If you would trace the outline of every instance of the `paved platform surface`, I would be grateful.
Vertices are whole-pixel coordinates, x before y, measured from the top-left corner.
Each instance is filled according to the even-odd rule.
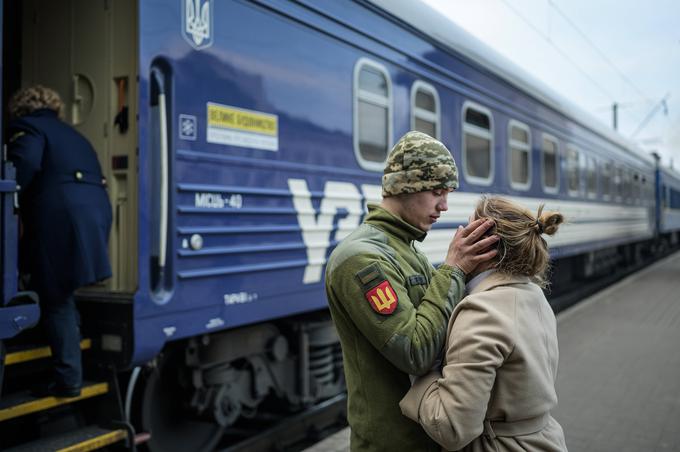
[[[563,426],[570,451],[609,452],[680,451],[680,252],[671,256],[605,290],[558,316],[558,334],[561,353],[557,385],[559,405],[553,414]]]
[[[552,415],[563,425],[569,452],[639,452],[680,451],[680,253],[676,253],[583,301],[578,305],[557,315],[560,358],[557,386],[559,405]],[[303,452],[344,452],[349,450],[349,431],[348,427]]]

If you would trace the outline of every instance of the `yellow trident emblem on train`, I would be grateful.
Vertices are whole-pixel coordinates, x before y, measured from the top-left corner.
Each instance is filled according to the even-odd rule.
[[[393,312],[396,306],[398,299],[393,289],[388,281],[384,281],[382,283],[370,291],[366,295],[375,311],[381,314],[389,314]]]

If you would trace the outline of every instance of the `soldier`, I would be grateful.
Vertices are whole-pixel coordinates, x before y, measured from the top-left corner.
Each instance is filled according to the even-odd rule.
[[[448,209],[447,195],[458,186],[457,168],[449,151],[442,143],[421,132],[408,132],[395,145],[388,158],[382,181],[383,202],[379,205],[369,205],[365,221],[335,249],[328,260],[325,283],[330,310],[341,341],[348,394],[348,418],[351,429],[351,451],[436,450],[440,448],[418,426],[402,416],[398,404],[410,387],[410,375],[422,375],[431,369],[443,348],[448,320],[455,304],[463,297],[466,275],[496,255],[497,236],[481,238],[494,223],[481,219],[459,228],[449,247],[443,264],[435,270],[425,256],[415,248],[413,241],[422,241],[443,212]]]
[[[22,272],[30,275],[28,288],[39,294],[42,320],[52,349],[54,368],[54,382],[39,392],[56,396],[71,397],[80,395],[82,380],[79,322],[73,294],[76,289],[112,276],[107,252],[112,213],[101,170],[95,151],[83,136],[59,118],[63,104],[56,91],[40,86],[35,86],[20,91],[10,100],[9,109],[10,116],[8,157],[16,166],[16,178],[19,186],[20,212],[23,229],[20,245],[20,265]]]

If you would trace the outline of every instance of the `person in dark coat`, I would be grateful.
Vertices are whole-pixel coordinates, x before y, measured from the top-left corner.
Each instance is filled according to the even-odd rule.
[[[51,346],[55,370],[54,381],[47,390],[52,395],[73,397],[79,395],[82,384],[82,371],[80,345],[79,318],[73,295],[76,289],[102,280],[112,276],[108,256],[108,240],[112,219],[112,211],[100,165],[94,149],[84,136],[60,119],[63,104],[56,92],[39,85],[19,91],[10,101],[9,110],[10,115],[8,157],[16,167],[16,177],[19,188],[20,213],[23,229],[20,245],[20,269],[29,275],[28,288],[39,294],[43,323]]]

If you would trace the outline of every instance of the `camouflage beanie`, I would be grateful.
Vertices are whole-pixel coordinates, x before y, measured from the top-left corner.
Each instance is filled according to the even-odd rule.
[[[456,164],[450,152],[442,143],[426,134],[414,131],[409,131],[396,144],[388,157],[382,180],[382,196],[386,197],[406,193],[413,193],[437,189],[457,189],[459,184]]]

